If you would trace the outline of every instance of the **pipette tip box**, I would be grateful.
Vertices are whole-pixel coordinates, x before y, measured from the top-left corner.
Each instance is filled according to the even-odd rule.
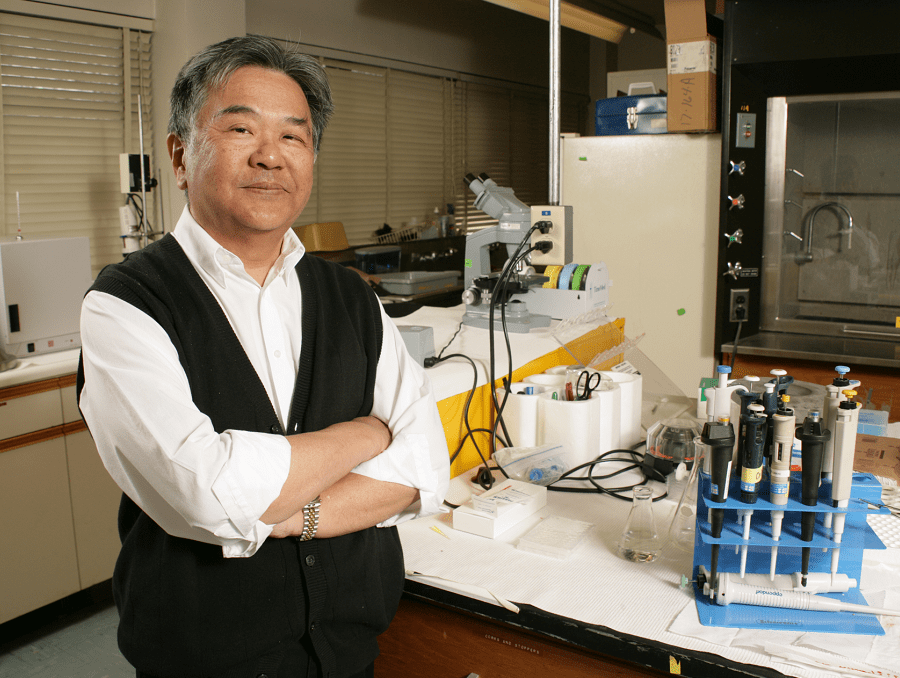
[[[504,479],[497,482],[496,487],[473,498],[467,503],[453,510],[453,528],[462,531],[490,538],[494,538],[535,513],[546,505],[547,495],[547,487],[510,479]]]

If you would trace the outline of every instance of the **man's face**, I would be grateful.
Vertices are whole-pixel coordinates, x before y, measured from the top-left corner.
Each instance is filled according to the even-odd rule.
[[[285,74],[258,67],[244,67],[235,71],[224,87],[212,92],[200,112],[194,137],[187,148],[181,148],[179,140],[170,138],[170,150],[179,188],[187,190],[191,213],[198,222],[208,230],[232,237],[245,237],[254,232],[286,231],[306,205],[311,191],[314,155],[310,112],[305,95],[297,83]]]

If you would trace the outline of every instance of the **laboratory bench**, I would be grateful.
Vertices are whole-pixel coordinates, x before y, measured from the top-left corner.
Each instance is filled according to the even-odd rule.
[[[397,615],[386,633],[379,638],[381,654],[376,663],[376,674],[401,678],[464,678],[473,672],[481,678],[502,678],[508,676],[523,678],[580,678],[609,676],[650,677],[677,674],[688,676],[744,677],[751,676],[774,678],[784,674],[764,667],[741,665],[714,654],[691,651],[619,632],[603,626],[583,623],[525,605],[516,613],[494,605],[415,581],[408,581]]]

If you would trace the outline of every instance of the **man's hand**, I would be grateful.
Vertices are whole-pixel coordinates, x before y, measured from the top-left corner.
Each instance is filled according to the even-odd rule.
[[[401,512],[418,499],[418,491],[410,487],[390,482],[375,480],[355,473],[350,473],[322,493],[318,527],[316,536],[320,538],[334,537],[374,526]],[[274,526],[271,537],[278,538],[302,535],[304,527],[303,513],[301,509],[288,519]]]

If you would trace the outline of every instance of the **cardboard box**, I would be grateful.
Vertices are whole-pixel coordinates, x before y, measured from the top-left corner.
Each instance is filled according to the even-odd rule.
[[[667,40],[667,74],[668,96],[667,124],[668,132],[713,132],[717,130],[716,107],[717,96],[716,85],[716,39],[708,33],[704,0],[665,0],[665,9]]]
[[[495,537],[546,506],[547,487],[510,479],[498,480],[494,488],[476,497],[453,511],[453,528],[459,530],[490,538]]]

